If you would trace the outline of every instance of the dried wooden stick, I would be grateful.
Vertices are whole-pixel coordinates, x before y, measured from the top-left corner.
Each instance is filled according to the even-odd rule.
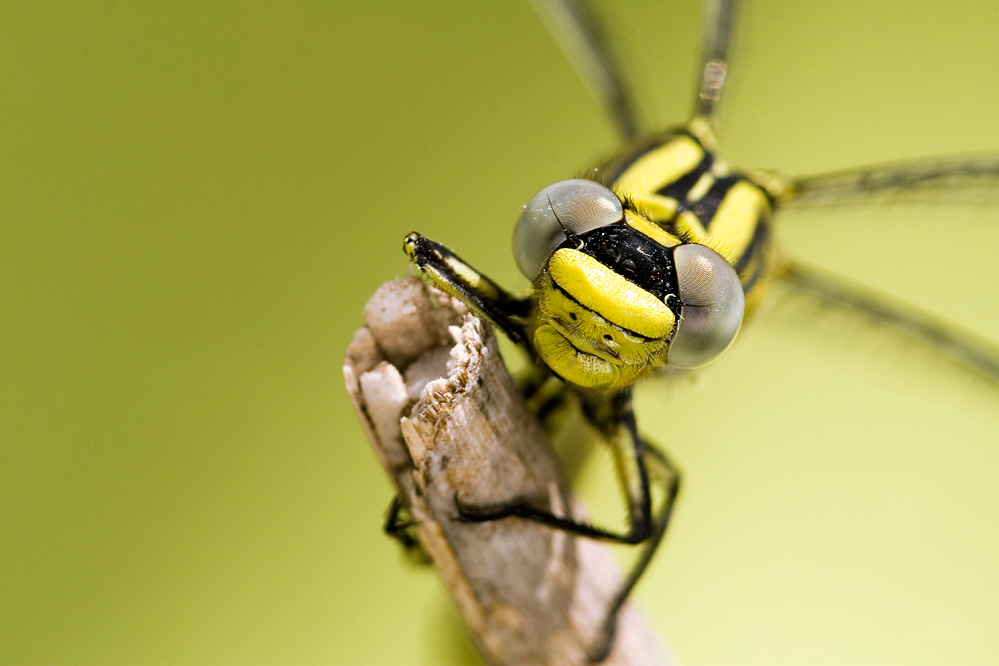
[[[607,546],[527,520],[511,518],[485,523],[458,522],[456,498],[467,505],[489,505],[515,497],[528,499],[555,512],[583,516],[536,421],[525,408],[518,390],[501,362],[491,330],[457,301],[410,278],[384,284],[366,305],[366,327],[357,331],[348,349],[343,371],[351,400],[377,454],[417,524],[418,537],[441,574],[487,663],[493,666],[568,666],[587,663],[587,651],[598,640],[606,609],[621,579]],[[631,606],[623,608],[614,648],[604,664],[655,666],[670,663],[648,627]]]

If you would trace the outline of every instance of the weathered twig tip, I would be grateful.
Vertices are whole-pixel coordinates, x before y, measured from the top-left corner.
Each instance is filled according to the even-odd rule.
[[[587,663],[587,648],[597,641],[608,603],[621,580],[613,559],[604,546],[531,521],[513,518],[483,523],[459,522],[456,500],[468,505],[486,505],[524,497],[555,512],[578,515],[580,511],[540,430],[503,365],[490,330],[459,303],[411,278],[382,285],[365,309],[366,327],[354,334],[343,369],[350,397],[378,456],[416,522],[419,538],[440,572],[486,661],[493,665],[568,666]],[[630,606],[621,613],[617,639],[605,664],[654,666],[669,663],[647,626]]]

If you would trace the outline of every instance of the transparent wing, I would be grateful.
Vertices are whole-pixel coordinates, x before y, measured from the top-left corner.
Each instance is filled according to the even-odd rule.
[[[999,204],[999,153],[955,156],[876,165],[793,179],[791,188],[785,195],[784,205],[793,207],[834,206],[893,203],[984,204]]]
[[[699,81],[694,102],[693,114],[711,120],[721,97],[729,67],[730,53],[735,32],[739,5],[738,0],[713,0],[705,4],[705,19],[699,71]]]
[[[903,302],[880,295],[868,288],[857,286],[842,278],[834,276],[796,262],[790,262],[782,278],[795,288],[808,292],[832,305],[849,309],[927,347],[933,353],[949,358],[963,368],[979,374],[999,386],[999,347],[929,313],[907,305]]]
[[[574,68],[591,95],[604,109],[623,138],[628,141],[638,138],[641,131],[641,123],[633,100],[633,96],[617,59],[601,26],[585,3],[580,0],[531,0],[532,5]]]
[[[642,125],[631,90],[624,76],[619,62],[601,25],[583,0],[531,0],[532,5],[577,72],[593,98],[603,107],[623,138],[630,141],[639,137]],[[704,25],[697,88],[695,92],[693,114],[711,121],[721,97],[728,70],[739,5],[738,0],[714,0],[705,4]]]

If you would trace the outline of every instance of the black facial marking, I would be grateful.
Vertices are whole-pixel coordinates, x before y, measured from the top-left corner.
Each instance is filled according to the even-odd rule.
[[[666,298],[678,295],[678,282],[671,252],[666,248],[623,223],[615,223],[580,235],[577,239],[582,241],[582,247],[573,246],[608,267],[629,281],[643,288],[665,302],[672,310],[679,305],[679,298]],[[569,247],[568,243],[563,243],[562,247]]]

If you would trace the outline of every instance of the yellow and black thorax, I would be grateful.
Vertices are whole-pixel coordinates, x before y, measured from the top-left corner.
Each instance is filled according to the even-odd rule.
[[[689,126],[650,139],[588,175],[595,182],[587,185],[585,180],[562,181],[540,191],[526,206],[514,236],[515,255],[524,274],[533,277],[532,306],[526,333],[539,359],[559,376],[583,388],[616,390],[628,387],[657,366],[667,365],[684,369],[702,366],[720,356],[736,337],[746,309],[756,303],[775,267],[770,230],[773,197],[748,175],[734,172],[714,156],[711,133],[696,121]]]
[[[743,286],[747,311],[756,305],[776,267],[771,228],[774,196],[765,189],[773,180],[756,172],[744,173],[734,171],[715,155],[714,138],[702,123],[695,119],[690,125],[647,140],[596,171],[600,180],[621,198],[625,208],[656,227],[650,237],[666,244],[699,243],[715,249],[734,267]],[[650,228],[640,223],[633,225],[647,235]]]
[[[642,143],[583,178],[560,181],[542,189],[524,206],[512,238],[516,264],[533,285],[526,298],[515,298],[441,244],[412,233],[406,240],[405,249],[426,277],[491,320],[555,374],[580,388],[616,391],[626,389],[653,369],[665,365],[681,369],[701,367],[719,357],[734,341],[746,311],[756,303],[775,269],[769,221],[776,196],[767,192],[765,177],[734,172],[714,156],[714,141],[705,123],[695,122]]]

